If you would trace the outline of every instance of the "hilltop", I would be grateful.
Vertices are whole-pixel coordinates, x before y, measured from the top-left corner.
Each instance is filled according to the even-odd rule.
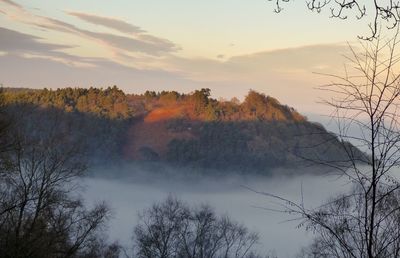
[[[343,160],[344,155],[343,146],[336,137],[325,130],[321,125],[310,122],[293,108],[282,104],[275,98],[251,90],[242,102],[236,99],[228,100],[217,100],[210,97],[211,93],[209,89],[201,89],[188,94],[182,94],[175,91],[164,91],[160,92],[148,91],[142,94],[126,94],[115,86],[105,89],[91,88],[87,89],[77,88],[68,88],[53,90],[3,89],[3,98],[6,105],[16,112],[22,104],[33,106],[42,112],[56,109],[71,121],[79,121],[73,130],[80,136],[84,135],[93,159],[111,161],[117,159],[136,162],[155,162],[178,166],[246,171],[263,171],[277,167],[297,167],[305,164],[304,160]]]

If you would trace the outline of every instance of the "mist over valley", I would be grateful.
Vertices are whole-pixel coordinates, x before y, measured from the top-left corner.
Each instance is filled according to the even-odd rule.
[[[71,150],[88,161],[89,169],[78,183],[77,193],[89,208],[104,201],[110,209],[110,219],[106,228],[107,236],[104,241],[112,243],[116,240],[127,255],[135,253],[133,238],[136,228],[142,221],[140,215],[170,197],[175,198],[194,210],[209,204],[217,216],[226,216],[258,234],[259,238],[253,247],[258,253],[292,258],[313,241],[313,234],[303,228],[297,229],[301,219],[276,210],[284,210],[281,202],[260,192],[276,195],[301,204],[310,209],[315,208],[330,196],[349,190],[350,186],[330,168],[320,165],[328,161],[334,164],[344,164],[345,151],[349,148],[358,157],[365,158],[363,153],[349,143],[343,143],[332,133],[325,130],[322,124],[308,121],[306,117],[275,99],[251,90],[243,102],[234,99],[229,101],[212,99],[207,88],[188,94],[173,92],[147,92],[140,95],[126,94],[117,87],[103,89],[91,89],[70,88],[54,90],[4,89],[5,114],[10,117],[19,117],[14,126],[29,139],[41,142],[43,137],[65,137],[68,145],[79,147]]]

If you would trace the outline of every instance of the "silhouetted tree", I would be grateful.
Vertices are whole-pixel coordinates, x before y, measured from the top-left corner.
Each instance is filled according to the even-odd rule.
[[[400,184],[395,169],[400,167],[400,123],[399,119],[400,95],[400,74],[397,68],[399,59],[395,52],[398,42],[397,35],[389,40],[378,39],[372,42],[362,42],[363,52],[358,52],[352,48],[353,57],[349,57],[350,64],[344,76],[333,76],[334,82],[322,88],[333,93],[333,97],[325,102],[336,110],[333,117],[338,122],[338,131],[337,136],[342,144],[342,150],[347,154],[347,158],[343,160],[316,160],[316,162],[336,169],[355,186],[349,193],[338,195],[316,209],[307,209],[303,203],[298,204],[280,197],[267,194],[284,202],[287,207],[282,211],[300,215],[304,221],[300,224],[317,234],[315,242],[305,253],[306,257],[366,257],[370,258],[385,257],[399,257],[400,251]],[[356,154],[352,145],[348,141],[365,151],[364,155]]]
[[[359,20],[367,17],[371,17],[371,21],[369,27],[371,31],[371,35],[367,37],[360,37],[362,38],[370,40],[377,37],[378,35],[380,24],[384,23],[383,25],[390,29],[398,27],[400,20],[400,5],[398,1],[388,0],[390,1],[379,1],[343,0],[339,1],[323,0],[312,0],[308,1],[305,1],[309,10],[319,13],[324,9],[329,9],[331,18],[337,18],[345,21],[349,16],[353,16]],[[279,13],[283,10],[282,5],[294,1],[292,0],[268,0],[275,3],[275,12]]]
[[[62,111],[56,110],[52,112],[32,112],[32,106],[25,107],[19,106],[9,115],[15,118],[6,135],[14,144],[12,148],[0,154],[0,257],[78,257],[86,252],[93,242],[97,241],[99,232],[109,216],[109,210],[104,203],[101,203],[88,210],[74,192],[78,187],[77,180],[86,169],[86,161],[82,146],[78,139],[71,137],[68,122],[59,119]]]
[[[139,224],[135,227],[134,236],[137,257],[142,258],[227,258],[261,257],[254,253],[253,248],[258,240],[257,234],[249,232],[247,228],[231,220],[227,217],[219,217],[209,206],[201,206],[200,208],[192,209],[183,202],[169,196],[165,201],[159,204],[155,204],[149,209],[145,211],[141,214]]]

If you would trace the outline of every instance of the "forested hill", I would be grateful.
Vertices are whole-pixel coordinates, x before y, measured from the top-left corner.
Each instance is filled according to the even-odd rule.
[[[43,90],[20,88],[4,88],[3,93],[4,99],[7,104],[14,103],[28,103],[45,107],[54,107],[62,109],[67,112],[76,112],[89,113],[101,117],[112,119],[127,119],[147,114],[151,112],[157,112],[161,115],[173,116],[173,118],[181,118],[202,121],[236,121],[243,120],[248,121],[252,120],[303,121],[306,119],[293,109],[280,104],[276,99],[251,90],[242,104],[235,98],[229,101],[222,100],[220,101],[210,98],[210,89],[201,89],[189,94],[181,94],[175,91],[164,91],[160,92],[148,91],[141,95],[131,94],[126,94],[115,86],[105,89],[91,88],[87,89],[81,88],[66,88],[54,90],[43,89]]]
[[[166,163],[176,166],[238,170],[243,171],[262,171],[279,166],[292,167],[302,165],[305,159],[322,160],[344,160],[344,146],[350,146],[340,142],[320,125],[311,122],[292,108],[281,104],[274,98],[251,90],[242,102],[236,99],[229,100],[218,100],[211,98],[209,89],[197,90],[189,94],[183,94],[173,91],[154,92],[149,90],[143,94],[126,94],[115,86],[106,89],[90,88],[67,88],[54,90],[3,89],[3,100],[9,111],[21,119],[28,119],[31,124],[37,122],[35,119],[52,119],[42,114],[53,112],[63,113],[61,120],[70,120],[71,137],[83,137],[88,147],[88,152],[93,159],[115,161],[115,159],[123,159],[129,161]],[[25,116],[17,114],[27,108],[33,112],[42,116],[33,115]]]

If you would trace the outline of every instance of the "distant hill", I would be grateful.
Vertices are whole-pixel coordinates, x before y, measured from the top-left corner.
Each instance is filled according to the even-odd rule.
[[[306,160],[335,161],[344,160],[345,156],[343,146],[351,146],[338,141],[336,137],[325,130],[321,125],[309,122],[305,117],[292,108],[282,104],[274,98],[251,90],[242,102],[236,100],[218,100],[211,98],[209,89],[197,90],[189,94],[183,94],[173,91],[154,92],[149,90],[143,94],[126,94],[115,86],[105,89],[91,88],[87,89],[77,88],[68,88],[53,90],[3,89],[3,100],[16,113],[21,105],[32,105],[41,110],[56,109],[64,112],[64,116],[80,122],[76,129],[76,134],[85,135],[93,159],[114,161],[118,159],[137,162],[150,162],[165,163],[176,166],[244,171],[263,171],[277,167],[295,167],[307,164]]]

